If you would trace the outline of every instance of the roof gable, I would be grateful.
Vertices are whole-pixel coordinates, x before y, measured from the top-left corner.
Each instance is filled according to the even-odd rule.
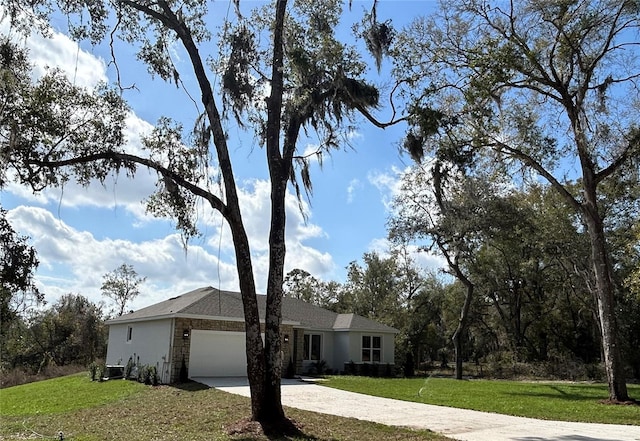
[[[209,288],[200,288],[193,291],[163,301],[113,319],[108,322],[118,322],[133,321],[141,319],[147,319],[153,317],[158,317],[167,316],[180,313],[186,308],[205,297],[209,294]]]
[[[356,330],[374,332],[398,332],[398,330],[394,328],[371,319],[366,318],[352,313],[347,314],[338,314],[333,327],[334,330]]]

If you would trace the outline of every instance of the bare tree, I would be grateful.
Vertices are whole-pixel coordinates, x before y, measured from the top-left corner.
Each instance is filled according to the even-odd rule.
[[[123,264],[103,276],[103,282],[101,288],[102,294],[115,302],[117,316],[123,315],[128,304],[139,295],[139,285],[145,281],[147,277],[140,277],[131,265]]]

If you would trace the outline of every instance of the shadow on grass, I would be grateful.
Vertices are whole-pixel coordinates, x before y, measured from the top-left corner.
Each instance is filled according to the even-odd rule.
[[[301,440],[314,441],[319,439],[317,437],[305,434],[297,422],[289,418],[285,418],[277,423],[261,423],[248,419],[244,419],[235,423],[226,430],[227,434],[233,436],[234,441],[253,441],[257,438],[263,436],[270,440],[276,441],[277,440],[294,440],[299,441]]]
[[[170,386],[177,389],[188,392],[195,392],[210,389],[209,386],[193,381],[187,381],[189,382],[171,384]]]
[[[566,386],[546,385],[546,388],[550,389],[554,392],[544,392],[543,390],[529,391],[520,391],[506,392],[506,394],[514,396],[524,396],[549,399],[554,399],[566,401],[573,401],[577,402],[584,401],[589,401],[598,402],[604,400],[608,395],[606,388],[602,388],[601,395],[597,394],[600,390],[594,390],[593,386],[586,387],[574,386]]]
[[[270,440],[306,440],[310,441],[317,440],[317,437],[305,434],[300,427],[295,421],[285,417],[285,420],[275,425],[267,424],[262,424],[262,427],[265,434]]]

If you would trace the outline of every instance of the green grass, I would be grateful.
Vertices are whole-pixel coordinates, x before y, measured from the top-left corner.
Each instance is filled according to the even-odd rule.
[[[361,421],[287,408],[286,413],[300,428],[299,435],[283,438],[266,436],[259,431],[228,435],[228,428],[250,416],[250,403],[248,398],[229,394],[191,382],[179,388],[167,386],[152,387],[121,380],[114,380],[102,383],[92,382],[84,375],[74,375],[0,390],[0,439],[4,440],[40,438],[55,439],[58,431],[63,431],[66,440],[83,441],[95,441],[109,439],[166,441],[171,440],[273,440],[277,439],[315,441],[349,441],[383,439],[398,441],[446,441],[446,437],[427,431],[409,430]]]
[[[144,385],[135,382],[125,381],[92,382],[86,374],[77,374],[69,376],[27,384],[0,390],[0,415],[7,416],[14,416],[38,414],[53,414],[85,408],[91,408],[122,399],[145,389]]]
[[[409,401],[543,419],[552,420],[640,425],[640,405],[611,405],[601,403],[609,397],[607,386],[602,384],[569,383],[557,382],[532,382],[481,380],[458,380],[438,378],[388,379],[346,376],[329,377],[325,385],[340,389],[372,395]],[[640,385],[628,384],[630,396],[640,398]]]

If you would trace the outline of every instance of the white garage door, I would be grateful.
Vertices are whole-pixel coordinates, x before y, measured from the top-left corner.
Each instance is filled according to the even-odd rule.
[[[241,332],[211,331],[205,330],[192,330],[189,363],[189,377],[219,377],[242,376],[247,376],[245,345],[245,333]]]

